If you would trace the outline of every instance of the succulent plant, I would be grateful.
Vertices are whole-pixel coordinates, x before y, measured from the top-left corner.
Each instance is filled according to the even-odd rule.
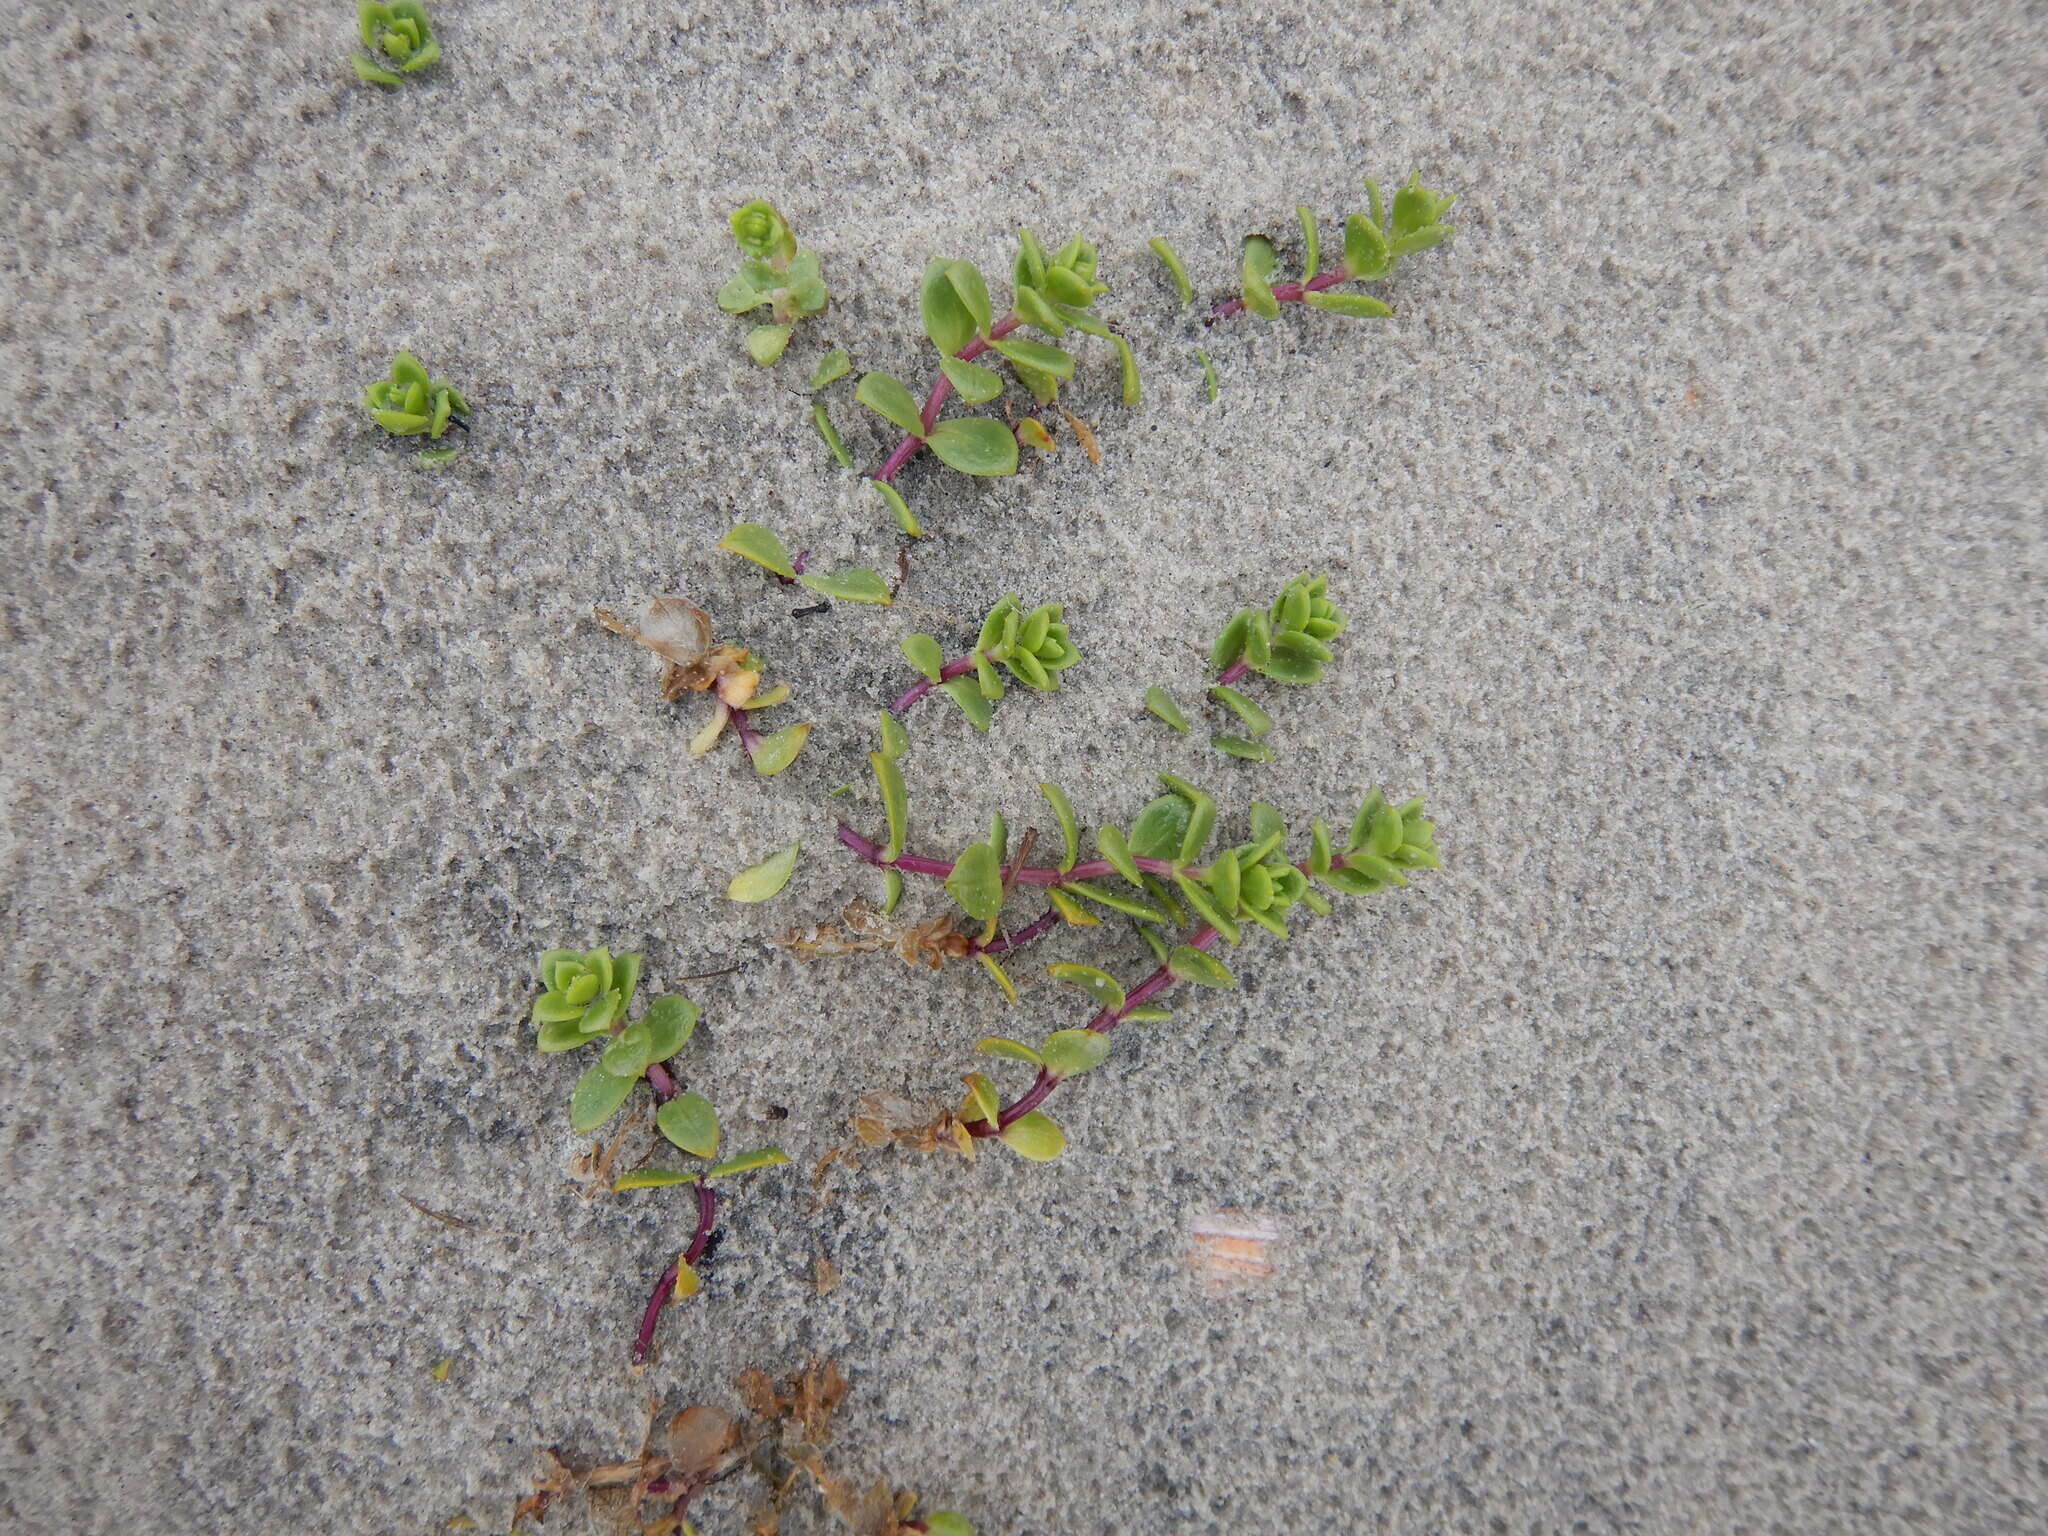
[[[461,419],[471,414],[471,407],[462,394],[444,380],[432,379],[413,353],[401,350],[394,358],[389,375],[364,387],[363,402],[372,419],[396,436],[422,436],[438,441],[451,425],[466,426]],[[426,466],[444,463],[459,450],[446,448],[421,451],[415,458]]]
[[[992,705],[1004,696],[1005,686],[995,668],[1000,664],[1022,685],[1041,692],[1058,690],[1060,673],[1082,659],[1071,639],[1061,603],[1046,603],[1026,613],[1015,595],[1005,595],[987,614],[972,652],[948,663],[938,642],[930,635],[914,634],[901,642],[904,655],[925,677],[890,704],[890,711],[899,715],[935,687],[948,694],[979,730],[986,730],[992,717]]]
[[[613,957],[604,946],[586,952],[560,949],[545,951],[536,965],[546,991],[533,1003],[532,1020],[539,1025],[538,1047],[545,1053],[573,1049],[608,1031],[614,1020],[623,1017],[637,986],[641,957],[636,952]]]
[[[358,7],[359,32],[363,46],[370,52],[351,56],[356,76],[371,83],[400,85],[405,74],[414,73],[435,63],[440,58],[440,46],[434,35],[424,6],[417,0],[393,0],[389,4],[373,0],[360,0]]]
[[[789,224],[769,201],[756,198],[735,211],[730,218],[732,234],[745,260],[737,273],[722,286],[717,295],[718,306],[730,314],[747,314],[764,305],[770,306],[772,323],[755,326],[745,344],[750,357],[763,366],[775,363],[786,348],[798,320],[821,313],[830,302],[817,253],[799,247]]]

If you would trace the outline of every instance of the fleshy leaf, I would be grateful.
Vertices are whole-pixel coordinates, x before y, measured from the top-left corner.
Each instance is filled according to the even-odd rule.
[[[1168,915],[1153,904],[1137,897],[1085,881],[1070,881],[1065,883],[1064,890],[1111,909],[1148,922],[1163,923],[1170,921]]]
[[[1161,1004],[1143,1004],[1132,1008],[1122,1014],[1121,1021],[1127,1023],[1154,1022],[1163,1020],[1171,1017],[1171,1009]]]
[[[914,538],[921,536],[921,527],[902,495],[889,482],[870,478],[868,483],[874,486],[887,502],[898,525],[904,533]]]
[[[1065,1138],[1057,1125],[1050,1117],[1039,1111],[1030,1111],[999,1131],[1000,1140],[1029,1160],[1044,1162],[1056,1158],[1064,1148]]]
[[[734,902],[753,903],[767,900],[782,890],[792,875],[800,852],[800,843],[794,842],[769,858],[743,871],[732,879],[725,895]]]
[[[616,1076],[599,1063],[584,1072],[573,1089],[571,1101],[571,1125],[577,1133],[586,1133],[595,1129],[611,1117],[633,1090],[636,1078]]]
[[[1183,307],[1192,302],[1194,292],[1181,261],[1173,247],[1163,238],[1154,238],[1149,241],[1150,247],[1166,269],[1173,284],[1178,301]]]
[[[777,1146],[768,1146],[741,1154],[713,1166],[701,1176],[707,1180],[789,1163],[789,1157]]]
[[[988,368],[952,357],[941,360],[941,369],[963,400],[973,404],[985,403],[1002,393],[1003,383],[1001,376]]]
[[[1135,885],[1142,883],[1141,873],[1135,864],[1129,845],[1121,830],[1113,824],[1105,824],[1097,829],[1096,836],[1097,849],[1126,880]]]
[[[786,348],[793,332],[793,326],[788,324],[758,326],[749,332],[745,344],[749,356],[759,365],[770,366],[778,360]]]
[[[844,468],[853,468],[855,459],[831,420],[824,401],[820,400],[812,402],[812,418],[814,426],[837,462]]]
[[[793,579],[795,574],[790,558],[781,540],[772,531],[757,523],[743,522],[735,525],[718,541],[718,547],[753,561],[780,576]]]
[[[996,916],[1002,905],[1002,872],[994,849],[984,842],[976,842],[963,850],[945,884],[949,893],[969,916],[979,921],[985,921]]]
[[[652,1167],[632,1170],[618,1175],[612,1180],[612,1189],[622,1192],[650,1188],[661,1188],[694,1181],[699,1176],[686,1170]]]
[[[1054,908],[1067,924],[1077,926],[1098,926],[1101,920],[1083,907],[1058,887],[1048,888],[1047,895]]]
[[[1022,1042],[1006,1037],[986,1037],[977,1043],[976,1049],[985,1054],[1023,1061],[1036,1066],[1043,1065],[1043,1058],[1037,1050]]]
[[[1212,988],[1224,989],[1236,987],[1236,979],[1230,971],[1212,956],[1191,946],[1183,945],[1172,950],[1167,963],[1169,971],[1179,979]]]
[[[700,1094],[690,1092],[677,1095],[661,1106],[656,1115],[657,1126],[664,1137],[683,1150],[697,1156],[708,1158],[715,1154],[719,1138],[719,1128],[716,1113],[708,1101]]]
[[[906,387],[892,376],[878,372],[865,374],[857,387],[856,397],[859,402],[880,414],[904,431],[914,436],[923,436],[923,426],[917,405]]]
[[[933,637],[922,634],[914,634],[901,641],[900,649],[907,660],[927,679],[935,683],[940,681],[944,663],[944,651]]]
[[[1276,760],[1277,755],[1270,744],[1230,734],[1212,734],[1211,743],[1214,748],[1231,756],[1250,761],[1269,762]]]
[[[1362,318],[1384,318],[1393,314],[1389,305],[1368,295],[1317,292],[1305,295],[1304,301],[1313,308],[1349,317]]]
[[[1100,1008],[1111,1010],[1122,1009],[1126,1000],[1125,990],[1118,981],[1107,973],[1091,966],[1071,963],[1054,963],[1047,966],[1048,973],[1056,980],[1080,987],[1092,997]]]
[[[992,705],[974,681],[966,677],[955,677],[942,684],[941,688],[959,707],[978,731],[987,731],[993,716]]]
[[[967,1085],[968,1095],[962,1106],[961,1119],[970,1122],[983,1119],[992,1126],[997,1124],[1000,1110],[1000,1098],[993,1083],[982,1073],[965,1074],[962,1080]]]
[[[759,746],[752,754],[753,765],[758,775],[769,776],[782,772],[797,758],[812,729],[812,722],[800,722],[777,731],[761,739]]]
[[[1250,736],[1261,736],[1271,729],[1273,723],[1270,716],[1250,698],[1233,688],[1223,685],[1216,685],[1210,690],[1212,696],[1223,703],[1237,715]]]
[[[891,863],[901,854],[907,834],[907,797],[901,772],[893,758],[883,753],[875,753],[868,756],[883,800],[890,835],[884,850],[884,860]]]
[[[835,348],[824,355],[818,363],[808,383],[808,388],[818,391],[849,372],[851,364],[848,352]]]
[[[1136,857],[1170,859],[1177,856],[1190,819],[1190,802],[1176,794],[1164,794],[1150,802],[1134,822],[1129,841],[1130,853]]]
[[[1048,1036],[1041,1047],[1047,1071],[1062,1078],[1078,1075],[1099,1064],[1109,1053],[1111,1042],[1107,1036],[1091,1029],[1076,1028],[1058,1031]]]
[[[1057,784],[1042,782],[1038,786],[1052,808],[1062,833],[1064,844],[1063,858],[1058,867],[1063,874],[1072,869],[1077,861],[1080,850],[1079,824],[1071,804],[1064,792]]]
[[[1072,355],[1058,347],[1014,337],[1005,337],[994,342],[992,347],[1012,362],[1061,380],[1072,377],[1075,365]]]
[[[1010,429],[1001,422],[988,418],[962,418],[937,422],[927,440],[928,446],[941,461],[959,472],[980,476],[1001,476],[1015,473],[1018,465],[1018,444]]]
[[[879,574],[868,568],[852,568],[844,571],[831,573],[806,573],[799,578],[802,584],[827,596],[844,600],[888,605],[892,601],[888,584]]]
[[[923,326],[929,339],[942,356],[950,356],[965,347],[975,334],[975,321],[949,275],[950,263],[934,258],[927,265],[920,287],[920,309]]]
[[[665,995],[651,1003],[641,1022],[649,1027],[653,1039],[649,1060],[662,1063],[674,1056],[693,1034],[699,1015],[698,1007],[686,998],[676,995]]]

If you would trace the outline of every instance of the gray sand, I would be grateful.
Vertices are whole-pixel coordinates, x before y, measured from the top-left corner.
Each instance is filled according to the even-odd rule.
[[[590,1459],[631,1449],[644,1396],[732,1405],[735,1372],[831,1354],[854,1381],[837,1444],[847,1471],[915,1487],[997,1532],[2037,1530],[2047,1508],[2040,1049],[2043,12],[2034,5],[1128,6],[1093,19],[1020,7],[530,5],[443,0],[444,67],[396,95],[348,79],[349,7],[124,2],[6,25],[4,878],[15,1062],[0,1141],[0,1520],[10,1532],[434,1532],[463,1511],[499,1531],[542,1442]],[[1050,829],[1033,784],[1061,779],[1090,823],[1133,815],[1158,767],[1298,816],[1347,811],[1367,782],[1432,794],[1446,870],[1238,952],[1243,987],[1121,1036],[1111,1064],[1055,1101],[1074,1143],[1060,1164],[879,1157],[820,1211],[800,1169],[743,1185],[705,1294],[666,1319],[654,1369],[623,1369],[633,1315],[689,1221],[671,1193],[586,1203],[569,1174],[568,1063],[530,1050],[531,955],[556,942],[645,949],[651,990],[689,973],[707,1022],[684,1064],[743,1143],[778,1138],[807,1166],[868,1090],[950,1100],[977,1035],[1078,1024],[1086,1011],[1028,962],[1017,1014],[970,968],[914,972],[887,955],[804,965],[762,941],[879,889],[830,828],[880,820],[862,760],[909,630],[961,633],[1004,590],[1065,599],[1088,659],[1058,697],[1007,700],[985,738],[937,703],[913,716],[913,845],[950,853],[996,810]],[[1103,442],[1006,483],[907,473],[928,529],[898,607],[791,619],[797,599],[710,545],[738,517],[768,521],[831,565],[893,567],[899,543],[875,497],[824,457],[798,387],[826,341],[922,382],[914,283],[927,255],[966,254],[1004,277],[1016,223],[1090,232],[1147,375],[1141,409],[1116,404],[1113,357],[1092,343],[1071,400]],[[1144,239],[1171,237],[1208,293],[1227,288],[1240,233],[1360,206],[1359,175],[1460,190],[1458,238],[1403,268],[1384,324],[1300,314],[1203,331],[1176,310]],[[1356,618],[1327,685],[1264,697],[1282,764],[1235,764],[1135,713],[1146,682],[1200,697],[1195,642],[1299,568],[1326,569]],[[681,750],[702,704],[662,705],[651,662],[588,617],[661,590],[689,593],[795,686],[814,743],[780,780]],[[836,306],[766,372],[709,297],[734,263],[723,215],[749,194],[775,196],[824,260]],[[355,395],[405,344],[480,405],[469,454],[424,474],[361,418]],[[1189,1224],[1228,1207],[1278,1224],[1272,1277],[1214,1297],[1187,1266]],[[798,836],[806,857],[772,906],[726,903],[731,873]],[[1141,973],[1138,941],[1109,927],[1038,951]],[[885,445],[840,384],[833,409],[864,457]],[[737,1483],[700,1506],[707,1533],[741,1528]],[[1204,404],[1194,345],[1215,354],[1223,395]],[[814,1254],[846,1277],[815,1297]]]

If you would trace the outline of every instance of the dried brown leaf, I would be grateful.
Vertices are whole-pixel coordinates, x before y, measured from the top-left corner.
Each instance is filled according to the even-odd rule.
[[[1099,466],[1102,462],[1102,456],[1097,440],[1089,427],[1062,404],[1057,407],[1065,418],[1092,463]]]

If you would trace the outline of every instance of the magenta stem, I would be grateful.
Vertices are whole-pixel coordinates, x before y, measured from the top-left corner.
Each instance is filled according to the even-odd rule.
[[[1248,660],[1241,658],[1218,675],[1213,686],[1225,686],[1233,684],[1248,674],[1251,669]]]
[[[966,1126],[971,1136],[982,1138],[995,1135],[1042,1104],[1062,1080],[1041,1067],[1037,1078],[1025,1092],[999,1111],[996,1126],[982,1119]],[[1083,1027],[1107,1035],[1131,1012],[1171,985],[1175,978],[1169,968],[1163,965],[1130,992],[1120,1009],[1103,1009]],[[1213,926],[1206,924],[1187,939],[1187,946],[1206,951],[1221,936]]]
[[[697,1194],[698,1214],[696,1230],[688,1249],[664,1269],[645,1307],[632,1352],[632,1364],[642,1364],[650,1350],[659,1315],[671,1298],[682,1264],[696,1264],[709,1240],[715,1221],[717,1198],[712,1188],[699,1179],[693,1184]]]
[[[942,668],[939,680],[923,679],[906,691],[888,706],[891,712],[900,715],[940,683],[965,674],[974,670],[978,653],[971,651],[968,655],[945,664]]]
[[[678,1089],[676,1084],[663,1063],[653,1063],[646,1068],[645,1073],[657,1103],[665,1103],[676,1095]]]
[[[883,859],[881,847],[843,824],[838,827],[838,837],[842,844],[876,867],[894,867],[904,872],[944,879],[951,877],[953,861],[906,853],[891,861]],[[1014,884],[1051,887],[1115,873],[1115,866],[1106,859],[1081,861],[1065,872],[1051,867],[1027,866],[1014,870]],[[1173,860],[1144,857],[1133,859],[1136,866],[1143,872],[1169,877],[1177,871]],[[1182,867],[1191,878],[1201,879],[1206,873],[1205,867]]]
[[[979,953],[996,954],[1016,949],[1034,940],[1055,926],[1061,919],[1057,908],[1049,908],[1043,915],[1025,928],[1007,937],[1000,937],[988,944],[974,946]]]
[[[906,434],[870,477],[877,481],[886,482],[893,478],[924,445],[924,436],[929,434],[945,401],[952,391],[951,381],[942,374],[932,386],[920,414],[924,435]],[[976,337],[953,355],[960,360],[970,361],[990,349],[991,341],[1007,335],[1025,323],[1013,313],[1006,315],[992,326],[989,338]]]
[[[1273,297],[1280,302],[1300,301],[1306,294],[1324,290],[1346,280],[1348,275],[1341,267],[1320,274],[1305,283],[1297,281],[1274,286],[1272,290]],[[1205,315],[1205,326],[1243,311],[1246,307],[1242,297],[1219,302]]]
[[[750,758],[758,751],[763,739],[747,722],[745,712],[737,709],[731,709],[731,720]]]

